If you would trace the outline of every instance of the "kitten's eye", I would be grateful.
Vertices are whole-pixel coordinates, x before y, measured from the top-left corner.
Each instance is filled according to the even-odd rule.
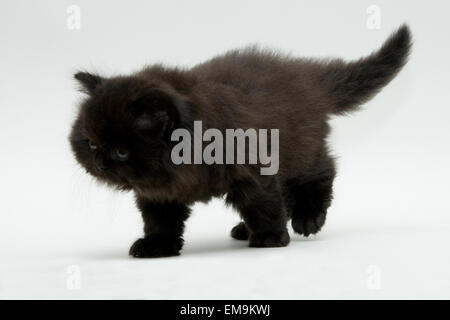
[[[117,158],[122,161],[126,160],[127,159],[128,159],[129,154],[126,150],[120,149],[116,149],[115,153],[116,153]]]
[[[91,150],[93,151],[97,149],[97,145],[91,140],[89,140],[88,143]]]

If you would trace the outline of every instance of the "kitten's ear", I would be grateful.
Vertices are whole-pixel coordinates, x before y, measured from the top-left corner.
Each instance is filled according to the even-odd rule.
[[[90,95],[95,89],[103,80],[100,76],[86,72],[79,72],[74,75],[75,79],[79,81],[82,86],[82,90]]]
[[[173,122],[166,111],[158,111],[152,114],[143,113],[137,117],[134,124],[136,129],[141,131],[154,130],[158,130],[162,135],[169,129],[173,126]]]
[[[140,99],[133,104],[132,111],[135,117],[135,129],[142,131],[148,130],[157,131],[163,136],[173,128],[183,127],[183,123],[188,120],[186,118],[187,111],[189,108],[186,101],[184,101],[179,97],[161,92],[153,92],[152,94]]]

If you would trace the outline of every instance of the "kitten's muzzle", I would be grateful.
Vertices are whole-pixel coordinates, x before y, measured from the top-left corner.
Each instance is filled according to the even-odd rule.
[[[101,171],[105,171],[107,168],[107,166],[102,156],[96,155],[95,158],[95,164],[98,170]]]

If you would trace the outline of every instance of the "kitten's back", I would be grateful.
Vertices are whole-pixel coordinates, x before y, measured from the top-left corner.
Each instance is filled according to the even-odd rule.
[[[254,46],[230,51],[225,54],[214,58],[193,68],[192,72],[200,82],[211,82],[235,88],[244,94],[260,101],[255,101],[261,106],[265,102],[276,103],[288,96],[297,105],[301,106],[307,104],[312,99],[317,106],[316,112],[320,112],[323,103],[329,103],[329,108],[323,111],[339,114],[351,111],[370,99],[394,78],[406,63],[411,47],[411,34],[408,26],[404,25],[394,32],[379,50],[364,58],[350,62],[346,62],[341,59],[332,59],[324,60],[297,58]],[[296,96],[301,100],[295,101]]]

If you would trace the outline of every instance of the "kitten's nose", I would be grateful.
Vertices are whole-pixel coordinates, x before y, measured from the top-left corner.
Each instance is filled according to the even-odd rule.
[[[95,159],[95,164],[98,170],[103,171],[107,169],[107,167],[104,160],[101,156],[96,156]]]

